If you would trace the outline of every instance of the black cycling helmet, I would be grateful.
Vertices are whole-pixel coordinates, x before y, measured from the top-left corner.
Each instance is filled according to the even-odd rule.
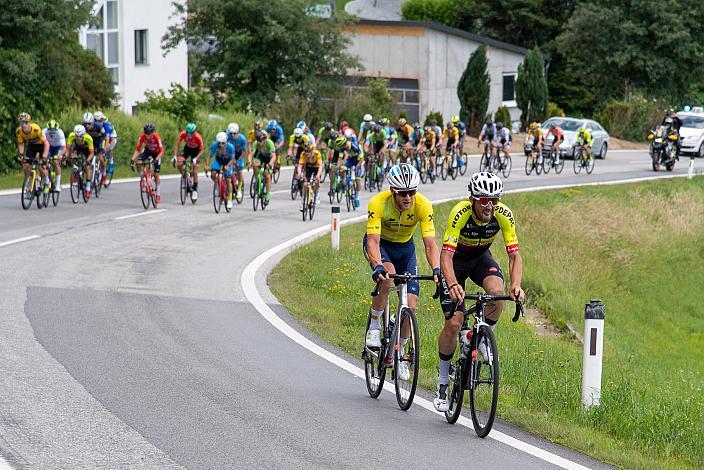
[[[489,126],[493,125],[493,119],[490,117],[488,117],[486,121],[486,124]]]
[[[431,119],[431,124],[432,126],[436,126],[437,124],[437,122],[434,118],[432,121]]]
[[[500,128],[501,130],[504,126],[503,122],[497,122],[496,124],[496,128],[500,130]]]
[[[550,129],[553,129],[557,127],[555,123],[554,122],[549,125]]]
[[[143,129],[145,134],[150,134],[154,132],[155,130],[155,125],[151,123],[146,123],[148,124],[145,124]]]
[[[331,139],[334,140],[340,135],[338,131],[333,130],[331,134]]]
[[[420,129],[420,124],[417,122],[416,121],[413,125],[413,128],[416,129]]]
[[[267,136],[267,134],[258,130],[257,130],[255,134],[255,136],[256,140],[260,142],[266,140]]]
[[[376,133],[380,133],[382,129],[380,125],[379,124],[375,124],[372,128],[373,132]]]
[[[333,129],[333,124],[330,122],[325,122],[324,125],[325,130],[329,131]]]

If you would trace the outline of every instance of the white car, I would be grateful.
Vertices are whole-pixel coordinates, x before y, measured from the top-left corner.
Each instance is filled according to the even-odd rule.
[[[682,123],[679,131],[680,137],[680,155],[688,155],[696,157],[704,157],[704,113],[686,112],[680,112],[676,115],[681,119]]]
[[[562,154],[572,159],[573,151],[573,146],[575,143],[578,129],[583,126],[590,132],[594,140],[592,147],[592,154],[597,158],[603,159],[607,156],[609,135],[605,129],[596,121],[588,119],[581,119],[566,117],[551,117],[541,125],[543,135],[547,135],[551,124],[554,124],[563,130],[565,138],[560,147]]]

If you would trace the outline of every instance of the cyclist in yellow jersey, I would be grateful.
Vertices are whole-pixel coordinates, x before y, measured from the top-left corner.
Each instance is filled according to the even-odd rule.
[[[544,142],[544,138],[542,130],[537,122],[532,122],[529,127],[526,137],[526,142],[525,150],[526,156],[530,156],[530,147],[528,146],[530,143],[535,150],[538,156],[538,164],[542,163],[542,151]]]
[[[390,189],[378,194],[370,200],[368,207],[368,219],[366,233],[363,242],[365,256],[373,270],[372,277],[374,281],[385,281],[378,296],[372,297],[371,320],[366,336],[366,345],[371,348],[380,348],[380,318],[387,303],[388,291],[393,285],[387,275],[391,273],[418,273],[416,262],[415,248],[412,238],[418,224],[420,226],[427,260],[438,283],[440,274],[439,263],[439,251],[435,242],[435,233],[432,204],[426,197],[416,192],[420,179],[418,172],[411,164],[396,164],[389,172],[387,178]],[[408,304],[411,309],[415,310],[419,293],[419,281],[411,281],[407,283],[408,293]],[[410,324],[403,324],[401,332],[402,348],[410,334]]]
[[[31,122],[31,116],[27,113],[19,113],[18,118],[19,126],[16,130],[16,134],[19,154],[22,161],[23,171],[25,176],[29,174],[31,163],[35,160],[40,161],[41,165],[39,166],[40,172],[44,178],[45,184],[48,180],[48,171],[44,164],[46,162],[49,151],[49,144],[42,131],[41,127],[36,124]]]
[[[67,138],[66,147],[69,160],[79,160],[85,169],[86,179],[86,196],[90,197],[92,177],[94,159],[95,157],[94,153],[95,151],[92,137],[88,134],[84,126],[79,124],[74,127],[74,131],[70,133]]]
[[[510,209],[499,201],[503,191],[503,182],[493,173],[482,172],[473,174],[469,182],[470,200],[461,201],[451,210],[446,231],[443,238],[443,246],[440,261],[442,276],[440,291],[441,306],[445,317],[445,324],[439,336],[439,349],[440,363],[438,381],[434,406],[440,412],[448,411],[449,405],[447,393],[449,381],[449,369],[466,308],[464,304],[465,282],[468,278],[491,295],[504,295],[504,281],[502,272],[489,249],[497,235],[501,230],[509,260],[510,287],[509,294],[514,299],[524,300],[525,294],[521,288],[522,270],[522,259],[519,253],[514,217]],[[502,301],[486,304],[486,322],[493,330],[499,318],[503,305]],[[486,359],[487,353],[480,345],[479,352]]]

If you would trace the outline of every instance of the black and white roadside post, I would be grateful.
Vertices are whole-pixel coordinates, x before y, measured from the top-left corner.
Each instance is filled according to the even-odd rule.
[[[603,342],[605,311],[605,306],[599,299],[594,299],[585,305],[585,321],[582,386],[582,404],[586,407],[596,406],[600,405],[603,350]]]
[[[693,155],[690,159],[688,170],[688,179],[692,179],[694,175],[694,157]]]
[[[331,234],[332,250],[339,250],[340,240],[340,206],[333,206],[331,209]]]

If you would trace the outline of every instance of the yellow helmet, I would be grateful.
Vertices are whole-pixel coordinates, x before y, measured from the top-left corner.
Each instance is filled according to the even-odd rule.
[[[537,129],[539,126],[537,122],[533,122],[530,124],[530,128],[533,129]]]
[[[398,125],[400,126],[404,126],[407,122],[408,121],[404,118],[400,118],[398,121]]]
[[[31,117],[28,113],[24,112],[23,112],[19,114],[17,118],[19,123],[30,123],[31,121]]]
[[[454,124],[458,123],[460,121],[460,117],[458,115],[454,115],[456,116],[452,117],[451,122]]]

